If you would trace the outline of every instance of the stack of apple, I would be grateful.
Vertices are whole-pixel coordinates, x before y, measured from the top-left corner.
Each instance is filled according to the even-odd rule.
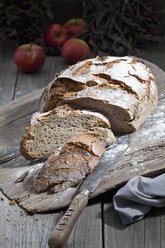
[[[72,37],[79,34],[86,28],[86,23],[83,19],[78,18],[72,19],[65,23],[64,26],[60,24],[53,24],[49,26],[46,30],[44,34],[44,38],[46,45],[52,47],[56,49],[61,47],[61,53],[64,58],[70,63],[75,63],[82,60],[89,58],[90,52],[89,45],[88,47],[87,43],[83,40]],[[33,44],[25,44],[20,46],[16,50],[14,54],[14,61],[16,65],[21,71],[26,72],[34,72],[40,70],[44,64],[46,57],[43,47]]]

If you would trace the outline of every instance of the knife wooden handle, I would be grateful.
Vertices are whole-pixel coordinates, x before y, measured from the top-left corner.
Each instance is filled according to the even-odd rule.
[[[84,190],[75,197],[71,203],[69,207],[62,218],[61,219],[50,235],[49,238],[48,242],[49,248],[60,248],[64,246],[68,239],[73,227],[81,213],[86,206],[88,202],[88,199],[89,191],[85,190],[87,191]]]

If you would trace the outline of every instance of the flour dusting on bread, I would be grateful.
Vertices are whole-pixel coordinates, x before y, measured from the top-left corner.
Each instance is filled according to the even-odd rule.
[[[77,64],[70,66],[57,75],[45,92],[41,100],[41,111],[48,111],[59,105],[66,104],[66,103],[83,109],[87,109],[101,113],[107,117],[110,120],[113,132],[117,134],[128,133],[134,132],[143,122],[147,117],[155,108],[157,104],[157,89],[154,76],[144,62],[127,56],[123,57],[111,57],[107,56],[101,58],[99,57],[79,62]]]

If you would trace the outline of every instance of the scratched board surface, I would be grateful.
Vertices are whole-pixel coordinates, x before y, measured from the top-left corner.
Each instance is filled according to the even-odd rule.
[[[46,193],[36,193],[32,187],[33,180],[39,168],[41,168],[43,161],[35,161],[31,162],[27,161],[20,155],[19,148],[19,142],[31,117],[32,113],[36,111],[39,107],[39,98],[43,90],[39,90],[35,92],[18,99],[11,103],[0,108],[0,130],[1,134],[0,145],[0,188],[9,198],[14,200],[28,212],[45,212],[45,211],[58,209],[67,206],[71,200],[76,188],[70,188],[66,191],[50,195]],[[163,151],[165,146],[165,72],[164,72],[154,64],[147,62],[157,80],[157,84],[159,93],[159,99],[158,106],[155,112],[149,116],[147,120],[143,124],[136,132],[130,135],[130,146],[108,173],[97,189],[90,197],[94,197],[101,194],[126,182],[135,175],[151,175],[165,171],[165,155]]]

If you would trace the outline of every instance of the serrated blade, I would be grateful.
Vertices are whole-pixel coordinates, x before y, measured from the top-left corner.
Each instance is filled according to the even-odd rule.
[[[111,168],[113,164],[117,162],[117,161],[126,150],[128,148],[130,141],[130,135],[125,135],[118,137],[116,143],[113,144],[107,147],[102,156],[97,166],[96,166],[91,174],[89,174],[83,182],[78,189],[78,193],[83,191],[85,190],[89,191],[89,194],[93,193],[100,183],[105,176]]]

